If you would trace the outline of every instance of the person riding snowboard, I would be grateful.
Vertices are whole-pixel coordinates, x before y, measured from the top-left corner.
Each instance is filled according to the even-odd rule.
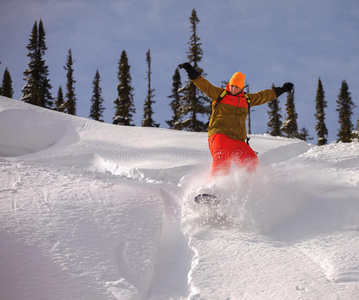
[[[236,72],[230,80],[225,89],[214,86],[199,73],[190,63],[186,62],[177,66],[181,69],[185,69],[189,78],[196,86],[200,90],[206,94],[212,101],[212,112],[209,123],[208,132],[209,149],[213,159],[212,167],[210,173],[211,178],[228,174],[232,160],[237,166],[244,167],[249,171],[254,171],[258,164],[258,159],[256,154],[246,142],[247,136],[245,122],[248,114],[249,106],[256,106],[264,104],[277,98],[284,93],[292,90],[293,84],[289,82],[285,83],[282,87],[277,87],[265,90],[255,93],[244,93],[245,81],[245,75],[240,72]]]

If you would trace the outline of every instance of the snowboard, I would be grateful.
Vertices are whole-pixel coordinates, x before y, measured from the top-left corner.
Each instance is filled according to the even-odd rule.
[[[220,202],[220,198],[217,196],[212,194],[206,193],[201,193],[194,197],[194,200],[196,203],[203,204],[218,205]]]

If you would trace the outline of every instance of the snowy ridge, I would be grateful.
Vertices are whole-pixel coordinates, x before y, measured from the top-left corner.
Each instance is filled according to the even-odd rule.
[[[259,152],[260,169],[250,176],[234,168],[229,176],[215,182],[227,192],[227,199],[217,207],[200,206],[191,200],[199,187],[208,183],[207,175],[211,162],[205,133],[180,132],[162,129],[114,126],[43,109],[0,96],[0,299],[69,299],[136,299],[355,299],[359,292],[359,143],[338,144],[316,147],[301,141],[253,134],[250,145]]]

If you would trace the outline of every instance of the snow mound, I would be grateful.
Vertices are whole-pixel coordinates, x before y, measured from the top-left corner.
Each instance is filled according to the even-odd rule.
[[[35,110],[17,109],[10,109],[0,112],[0,156],[5,157],[12,157],[30,154],[45,150],[57,144],[64,136],[69,126],[64,120],[54,118],[48,114],[41,114],[41,112]]]

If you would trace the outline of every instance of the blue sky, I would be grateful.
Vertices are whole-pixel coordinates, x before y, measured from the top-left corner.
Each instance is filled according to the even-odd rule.
[[[101,78],[101,85],[106,109],[104,115],[106,122],[111,123],[114,113],[113,102],[117,96],[117,71],[121,52],[125,50],[128,56],[134,90],[136,112],[134,119],[136,125],[140,126],[143,114],[143,105],[147,94],[146,65],[146,52],[150,48],[152,59],[152,86],[155,90],[154,119],[162,127],[167,128],[166,120],[170,119],[172,113],[169,106],[173,74],[178,64],[187,61],[188,42],[191,34],[189,19],[192,9],[196,9],[199,18],[198,31],[204,54],[201,65],[211,83],[220,87],[222,80],[228,80],[234,72],[240,71],[245,74],[252,92],[270,88],[273,84],[280,86],[287,81],[295,83],[295,99],[299,128],[306,127],[312,137],[316,138],[315,125],[315,100],[318,78],[322,80],[328,105],[326,112],[326,124],[329,130],[329,141],[335,140],[339,129],[336,103],[342,80],[346,80],[354,102],[359,106],[359,0],[296,0],[292,1],[282,0],[267,1],[257,0],[223,0],[219,1],[197,0],[153,0],[149,1],[131,0],[108,0],[104,1],[88,0],[63,1],[51,0],[0,0],[1,17],[0,22],[0,73],[1,79],[6,66],[12,76],[15,99],[20,99],[23,85],[23,71],[28,67],[27,46],[34,21],[42,18],[46,34],[47,51],[45,57],[50,73],[50,82],[53,86],[52,95],[56,97],[59,85],[64,88],[66,83],[66,72],[63,68],[70,47],[75,61],[74,67],[75,89],[77,97],[77,115],[88,118],[91,104],[92,82],[98,68]],[[252,133],[265,133],[267,129],[267,105],[254,108],[252,115]],[[285,116],[285,96],[280,96],[282,115]],[[355,126],[359,113],[358,106],[352,118]],[[187,80],[186,72],[181,71],[182,83]]]

